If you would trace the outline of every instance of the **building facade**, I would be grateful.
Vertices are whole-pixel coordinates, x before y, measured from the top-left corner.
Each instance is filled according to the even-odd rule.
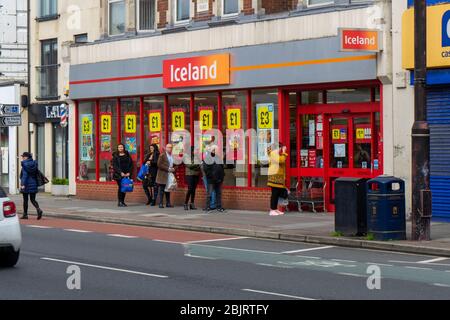
[[[401,66],[401,20],[408,3],[385,1],[245,1],[106,1],[102,2],[100,37],[92,42],[72,45],[70,51],[70,116],[72,120],[69,135],[75,137],[70,159],[77,197],[115,199],[116,185],[110,180],[110,161],[112,152],[118,143],[123,142],[131,152],[138,171],[149,144],[173,142],[181,153],[186,153],[188,146],[183,143],[189,141],[199,153],[212,138],[211,129],[218,129],[223,135],[214,141],[222,145],[224,154],[230,153],[229,145],[240,146],[226,167],[224,204],[230,208],[266,209],[270,191],[267,187],[267,148],[276,136],[289,147],[288,185],[293,186],[313,183],[325,188],[327,210],[334,209],[334,180],[344,176],[369,178],[384,174],[396,175],[410,182],[410,131],[413,123],[412,88],[408,85],[409,75]],[[379,30],[378,50],[360,47],[353,51],[342,50],[340,32],[342,28]],[[137,188],[132,196],[136,201],[144,197]],[[210,79],[202,67],[212,72]],[[182,183],[183,173],[181,168],[178,175]],[[190,135],[182,134],[184,128]]]

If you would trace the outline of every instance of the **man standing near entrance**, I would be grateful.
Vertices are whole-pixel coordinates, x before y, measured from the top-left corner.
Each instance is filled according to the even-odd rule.
[[[286,194],[286,160],[288,155],[286,147],[281,143],[274,145],[270,154],[269,160],[268,179],[268,186],[271,187],[272,191],[270,203],[270,216],[274,216],[283,215],[284,213],[278,210],[278,201],[280,197],[284,197]]]

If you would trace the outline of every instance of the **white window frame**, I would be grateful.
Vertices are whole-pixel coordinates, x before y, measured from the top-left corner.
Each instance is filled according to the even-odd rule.
[[[189,1],[189,18],[184,20],[177,20],[178,18],[178,7],[177,2],[180,0],[175,0],[174,3],[174,18],[175,24],[185,24],[189,23],[191,15],[191,5],[192,1],[190,0]]]
[[[226,0],[221,0],[221,9],[222,17],[226,18],[229,17],[234,17],[239,15],[240,10],[240,1],[238,0],[238,8],[237,12],[233,13],[226,14],[224,13],[225,9],[224,10]]]
[[[310,4],[310,1],[312,0],[307,0],[307,7],[310,8],[325,6],[330,5],[335,3],[333,2],[335,1],[331,0],[327,2],[315,4]]]
[[[43,0],[39,0],[39,3],[38,8],[39,6],[38,16],[39,18],[43,18],[52,17],[58,15],[58,11],[59,5],[58,7],[58,2],[59,1],[55,0],[55,13],[51,14],[50,13],[45,15],[43,15],[42,9],[43,11],[42,4]]]
[[[136,29],[140,32],[147,32],[156,31],[156,26],[157,8],[157,0],[152,0],[154,3],[154,23],[152,29],[140,29],[140,1],[138,0],[136,0],[137,5],[136,6]]]
[[[125,34],[125,29],[123,33],[113,35],[110,33],[111,29],[110,25],[111,21],[111,15],[110,8],[112,3],[120,2],[124,2],[125,7],[126,5],[126,1],[124,0],[107,0],[108,12],[108,26],[107,24],[108,30],[108,35],[112,37],[120,36]],[[125,17],[125,24],[126,22],[126,12],[124,12]]]

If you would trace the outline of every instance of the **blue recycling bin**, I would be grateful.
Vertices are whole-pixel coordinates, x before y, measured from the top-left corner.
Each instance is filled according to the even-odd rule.
[[[368,233],[373,235],[375,240],[406,240],[406,225],[405,202],[405,182],[401,179],[390,176],[381,176],[367,181],[367,223]]]

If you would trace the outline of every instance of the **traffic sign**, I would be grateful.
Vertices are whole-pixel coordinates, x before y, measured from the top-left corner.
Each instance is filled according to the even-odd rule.
[[[20,114],[20,107],[19,105],[9,104],[0,104],[0,116],[21,115]]]
[[[11,116],[9,117],[1,117],[0,120],[0,127],[4,127],[21,126],[22,124],[22,120],[21,116]]]

